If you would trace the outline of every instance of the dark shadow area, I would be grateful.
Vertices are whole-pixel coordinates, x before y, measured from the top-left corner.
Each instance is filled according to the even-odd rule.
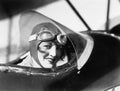
[[[120,40],[117,39],[112,37],[113,36],[97,33],[87,33],[93,38],[94,42],[94,47],[90,57],[89,58],[87,62],[80,71],[80,74],[76,73],[79,71],[76,68],[72,71],[66,77],[62,78],[61,79],[54,82],[50,85],[48,86],[46,91],[73,91],[73,90],[77,91],[81,91],[99,79],[103,77],[110,72],[116,69],[120,66],[120,55],[119,57],[120,51]],[[99,82],[104,84],[101,85],[106,86],[108,85],[105,83],[110,82],[109,86],[115,81],[113,80],[119,79],[116,77],[112,77],[112,80],[111,82],[108,80],[110,79],[106,79],[105,82],[101,82],[102,80]],[[92,89],[97,89],[98,86],[97,86]],[[108,75],[108,78],[110,78],[111,76],[112,75]],[[117,72],[113,74],[118,74],[118,72]],[[89,91],[89,90],[90,89],[86,90]]]
[[[113,33],[119,36],[120,36],[120,24],[117,25],[110,30],[110,33]]]
[[[45,5],[49,4],[53,2],[57,1],[59,0],[0,0],[0,19],[4,19],[10,17],[11,17],[22,12],[26,10],[33,9],[44,6]]]

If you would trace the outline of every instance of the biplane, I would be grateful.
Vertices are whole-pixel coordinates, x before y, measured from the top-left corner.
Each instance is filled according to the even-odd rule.
[[[3,91],[74,91],[119,91],[120,89],[120,38],[120,34],[119,30],[120,26],[119,23],[118,23],[110,28],[109,13],[109,6],[110,0],[108,0],[108,11],[105,31],[101,30],[93,31],[91,29],[80,15],[72,5],[72,3],[68,0],[66,0],[68,3],[88,29],[88,31],[76,32],[68,28],[54,20],[34,10],[35,11],[28,10],[24,12],[21,13],[20,22],[20,29],[23,31],[21,32],[22,36],[21,39],[28,49],[24,50],[23,55],[19,56],[18,58],[14,60],[4,64],[0,64],[0,90]],[[64,32],[70,40],[72,44],[71,45],[73,49],[70,49],[74,51],[73,55],[74,55],[76,59],[71,61],[70,64],[62,65],[61,67],[57,68],[54,70],[49,69],[47,70],[43,68],[38,68],[23,66],[17,65],[24,60],[29,52],[29,37],[33,27],[37,24],[44,23],[44,22],[48,22],[53,24]],[[81,42],[83,41],[84,45],[81,49]],[[25,36],[26,31],[29,32],[27,36]]]

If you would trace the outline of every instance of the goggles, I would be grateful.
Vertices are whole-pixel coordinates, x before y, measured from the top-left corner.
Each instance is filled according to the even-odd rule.
[[[58,43],[62,45],[64,45],[65,44],[67,40],[66,35],[60,34],[54,34],[50,31],[44,31],[40,32],[38,34],[34,34],[29,37],[29,41],[38,40],[36,41],[44,42],[48,41],[57,40]]]

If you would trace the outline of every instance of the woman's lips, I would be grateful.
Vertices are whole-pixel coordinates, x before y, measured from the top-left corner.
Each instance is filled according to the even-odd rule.
[[[55,58],[44,58],[47,60],[52,63],[54,59]]]

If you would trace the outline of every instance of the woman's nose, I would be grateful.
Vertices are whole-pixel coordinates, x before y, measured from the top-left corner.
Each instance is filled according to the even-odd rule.
[[[56,46],[52,46],[50,50],[49,51],[49,55],[55,57],[56,55]]]

